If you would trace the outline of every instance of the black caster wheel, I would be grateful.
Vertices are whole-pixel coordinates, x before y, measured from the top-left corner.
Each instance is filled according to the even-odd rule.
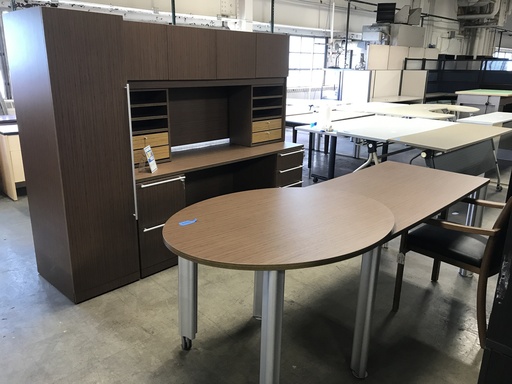
[[[503,188],[501,185],[497,185],[496,187],[496,191],[501,192]]]
[[[315,177],[313,179],[314,184],[315,183],[317,183],[319,179]]]
[[[182,339],[182,350],[190,350],[192,346],[192,340],[187,337],[183,336]]]

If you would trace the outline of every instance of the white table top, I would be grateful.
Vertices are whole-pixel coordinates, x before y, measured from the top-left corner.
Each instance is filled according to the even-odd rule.
[[[388,141],[394,138],[412,134],[442,128],[456,123],[436,120],[415,118],[416,119],[410,119],[388,116],[370,116],[357,119],[333,123],[333,129],[337,131],[339,136],[346,136],[382,142]]]
[[[380,97],[372,98],[371,101],[374,102],[388,102],[395,103],[415,101],[423,101],[423,97],[402,95],[403,96],[392,96]]]
[[[294,124],[306,125],[319,122],[321,118],[321,114],[317,113],[310,113],[306,114],[286,116],[286,122]],[[360,112],[352,111],[341,111],[337,110],[335,111],[331,111],[330,116],[332,122],[337,121],[357,118],[369,116],[373,113]]]
[[[342,107],[339,107],[340,110],[361,112],[365,112],[377,114],[385,114],[385,112],[391,109],[407,106],[408,104],[399,103],[383,102],[369,102],[365,103],[360,103],[348,104]]]
[[[512,133],[512,129],[495,126],[475,124],[453,123],[455,124],[440,129],[420,132],[404,136],[392,138],[394,142],[399,142],[416,148],[427,149],[444,152],[448,152],[500,136]]]
[[[370,103],[365,103],[349,105],[343,107],[344,110],[348,110],[368,112],[392,116],[406,117],[410,117],[441,120],[452,119],[455,115],[448,113],[442,113],[436,112],[444,110],[454,112],[462,112],[473,113],[479,111],[479,109],[474,107],[446,104],[424,104],[420,103],[410,104],[383,102],[368,102]]]
[[[512,121],[512,113],[508,112],[491,112],[493,113],[484,114],[463,118],[457,120],[457,122],[466,123],[478,124],[489,125],[500,125],[504,123]]]
[[[295,129],[311,132],[352,137],[380,142],[396,142],[408,145],[412,147],[447,152],[496,137],[512,133],[511,129],[490,125],[468,124],[418,118],[410,119],[379,115],[341,121],[333,122],[333,132],[322,132],[319,128],[307,126],[300,126]]]

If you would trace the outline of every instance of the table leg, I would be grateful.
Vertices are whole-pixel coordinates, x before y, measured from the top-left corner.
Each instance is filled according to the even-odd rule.
[[[374,141],[367,141],[368,155],[368,159],[360,166],[356,169],[353,171],[355,172],[365,168],[371,164],[373,162],[376,166],[379,162],[377,152],[377,143]]]
[[[308,162],[309,178],[311,178],[312,168],[312,156],[313,150],[315,133],[311,132],[309,134],[309,139],[308,158]]]
[[[332,136],[330,146],[330,150],[328,168],[328,179],[330,179],[334,178],[335,169],[336,155],[337,140],[337,136]],[[326,135],[326,139],[330,136]]]
[[[263,271],[255,271],[254,276],[253,311],[253,317],[257,319],[261,320],[262,316],[262,308],[263,286]]]
[[[261,329],[260,372],[260,384],[279,384],[282,321],[284,300],[284,285],[285,271],[263,271],[263,313]]]
[[[292,126],[292,139],[293,143],[297,143],[297,129],[296,131],[295,126]]]
[[[197,289],[198,283],[197,279],[198,273],[198,268],[197,263],[178,257],[178,268],[179,312],[179,322],[180,334],[182,338],[182,348],[186,350],[190,349],[197,332]]]
[[[365,253],[362,257],[360,283],[359,287],[353,343],[352,349],[351,368],[354,376],[361,379],[367,377],[367,373],[366,369],[367,365],[370,336],[372,314],[376,291],[381,249],[380,246]]]

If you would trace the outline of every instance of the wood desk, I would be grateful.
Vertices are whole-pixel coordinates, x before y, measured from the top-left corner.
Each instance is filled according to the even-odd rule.
[[[394,225],[393,215],[384,205],[372,199],[349,193],[339,193],[333,205],[325,202],[332,199],[330,192],[322,189],[305,188],[301,189],[270,189],[237,193],[207,200],[184,209],[171,217],[167,222],[163,231],[164,242],[171,251],[179,255],[179,317],[183,349],[189,349],[197,331],[197,263],[223,268],[260,271],[261,287],[255,288],[255,316],[261,317],[260,383],[279,383],[282,317],[283,313],[285,271],[289,269],[304,268],[336,262],[367,252],[371,259],[377,250],[376,246],[390,233]],[[198,220],[190,225],[182,225],[185,221]]]
[[[18,128],[16,124],[2,124],[0,121],[0,173],[3,190],[12,200],[17,200],[16,184],[24,182],[25,178],[19,138],[18,132]],[[1,121],[8,122],[6,121],[12,122],[11,118],[4,116],[5,117],[0,117]]]
[[[437,213],[488,183],[486,179],[392,162],[387,162],[378,167],[374,167],[307,188],[291,190],[263,190],[243,192],[210,199],[186,208],[171,217],[163,229],[164,241],[168,248],[180,256],[179,272],[180,330],[184,347],[189,349],[197,331],[197,263],[226,268],[263,271],[263,291],[260,383],[279,383],[279,363],[285,270],[325,264],[346,259],[363,253],[359,294],[356,315],[351,368],[357,377],[365,377],[369,346],[371,322],[380,260],[380,247],[376,247]],[[195,223],[182,226],[182,222],[196,219]]]

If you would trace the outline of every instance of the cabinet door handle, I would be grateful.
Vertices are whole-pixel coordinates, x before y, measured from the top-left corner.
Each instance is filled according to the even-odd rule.
[[[131,156],[132,166],[133,168],[134,161],[133,136],[133,131],[131,111],[130,85],[126,84],[127,103],[128,109],[128,119],[130,135],[130,149]],[[135,220],[139,220],[138,219],[137,193],[135,177],[136,176],[132,175],[132,182],[134,202],[134,214]]]
[[[280,175],[281,174],[295,170],[300,169],[304,166],[300,165],[298,166],[284,170],[279,170]]]
[[[158,225],[148,228],[144,228],[143,231],[144,233],[147,232],[160,228],[161,228],[166,224],[164,223],[159,225]]]
[[[141,188],[145,188],[154,186],[167,183],[178,181],[185,181],[185,176],[181,176],[171,179],[162,180],[157,182],[146,184],[141,184]]]
[[[301,149],[301,150],[290,152],[285,153],[283,154],[284,153],[279,153],[278,155],[279,157],[283,157],[291,155],[300,153],[304,153],[304,149]]]
[[[300,181],[287,185],[280,187],[281,188],[287,188],[292,187],[296,185],[302,184],[302,181]]]

